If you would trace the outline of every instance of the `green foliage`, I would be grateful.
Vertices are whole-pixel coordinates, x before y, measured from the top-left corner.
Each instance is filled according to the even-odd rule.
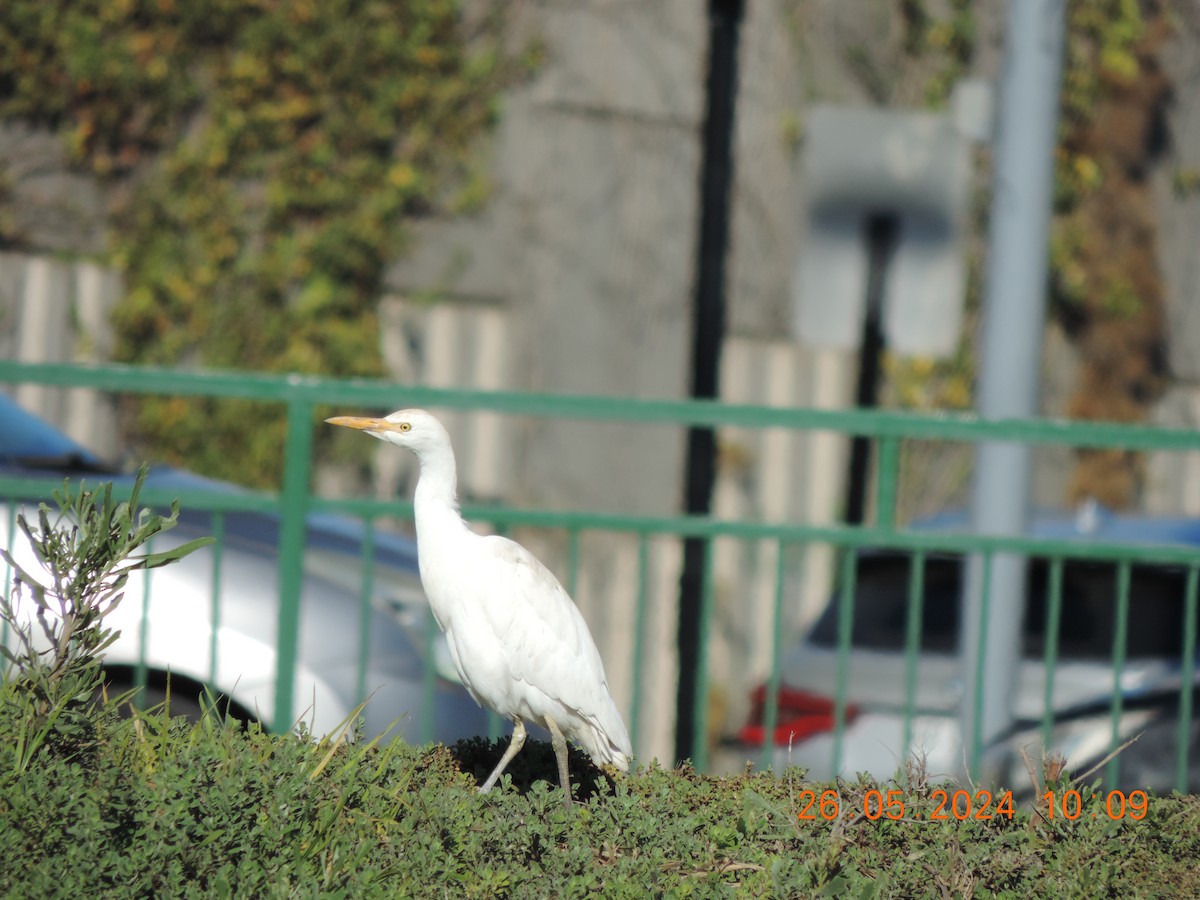
[[[855,812],[871,782],[839,786],[842,813],[836,821],[798,819],[800,790],[816,786],[767,774],[715,778],[654,767],[605,783],[587,800],[564,812],[553,784],[553,756],[545,747],[545,778],[518,792],[507,778],[497,791],[481,796],[445,747],[328,745],[206,719],[196,725],[144,712],[131,721],[107,720],[100,754],[82,764],[53,758],[17,777],[10,772],[8,734],[0,745],[0,894],[26,896],[441,896],[493,897],[796,896],[1116,896],[1134,891],[1191,896],[1199,884],[1193,863],[1200,850],[1200,808],[1194,798],[1155,798],[1142,822],[1083,819],[1048,829],[1023,810],[1012,820],[932,822],[917,820],[934,805],[906,791],[910,819],[870,821]]]
[[[1200,169],[1192,168],[1181,168],[1174,172],[1172,180],[1172,187],[1176,197],[1183,199],[1200,194]]]
[[[497,93],[519,66],[501,52],[505,10],[465,23],[455,0],[298,0],[284,4],[257,0],[10,0],[0,21],[0,115],[50,125],[62,131],[76,163],[115,184],[111,258],[124,273],[129,292],[116,311],[119,359],[135,362],[368,376],[381,374],[376,312],[385,266],[403,251],[406,220],[435,211],[477,206],[487,194],[474,148],[494,117]],[[142,438],[173,460],[187,459],[209,474],[259,485],[277,479],[283,413],[229,402],[145,398],[132,413]]]
[[[0,616],[6,633],[12,634],[12,646],[0,645],[7,672],[0,694],[0,715],[14,730],[13,772],[27,772],[42,751],[65,754],[67,758],[90,749],[96,736],[91,709],[102,684],[101,655],[117,636],[104,622],[122,600],[130,573],[172,563],[212,540],[204,537],[157,553],[140,553],[152,539],[175,526],[178,515],[177,503],[166,518],[136,506],[147,470],[144,466],[138,471],[129,502],[114,502],[111,482],[96,492],[81,484],[76,490],[68,483],[54,494],[57,510],[40,503],[36,526],[19,513],[16,522],[44,571],[40,578],[23,568],[8,550],[0,549],[0,555],[13,571],[12,591],[0,599]]]
[[[926,82],[924,92],[925,103],[932,108],[943,108],[955,85],[969,73],[977,38],[977,27],[972,3],[968,0],[950,0],[948,13],[944,17],[934,18],[922,13],[908,20],[911,24],[906,30],[906,47],[911,55],[918,56],[925,52],[937,54],[939,65]],[[906,6],[920,7],[919,0],[908,0]]]
[[[1145,30],[1139,0],[1089,0],[1068,5],[1067,65],[1063,75],[1062,112],[1069,126],[1089,122],[1094,115],[1096,106],[1107,85],[1128,83],[1137,77],[1140,69],[1136,54],[1136,46]]]
[[[1137,51],[1147,31],[1138,0],[1092,0],[1068,5],[1066,53],[1060,104],[1060,137],[1055,162],[1055,210],[1058,221],[1050,258],[1051,276],[1057,302],[1065,305],[1067,314],[1076,314],[1090,297],[1101,311],[1127,318],[1138,312],[1142,301],[1118,275],[1114,283],[1090,284],[1088,279],[1104,281],[1086,262],[1087,230],[1106,227],[1104,223],[1081,222],[1085,201],[1105,186],[1106,178],[1116,166],[1105,141],[1093,135],[1096,118],[1102,100],[1128,90],[1143,74]]]

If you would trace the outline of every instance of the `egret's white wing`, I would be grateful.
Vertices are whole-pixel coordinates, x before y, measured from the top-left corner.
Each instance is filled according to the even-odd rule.
[[[489,560],[489,591],[481,611],[490,624],[514,680],[535,689],[573,715],[585,720],[590,728],[572,727],[566,720],[560,724],[596,756],[611,758],[613,754],[592,749],[599,737],[628,757],[630,743],[623,723],[610,695],[602,660],[583,617],[555,576],[524,547],[504,537],[494,536],[481,539],[482,550]],[[600,732],[593,737],[584,733],[589,730]]]

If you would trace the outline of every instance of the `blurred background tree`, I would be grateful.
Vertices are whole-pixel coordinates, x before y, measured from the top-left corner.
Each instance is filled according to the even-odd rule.
[[[1094,0],[1069,6],[1067,60],[1063,81],[1061,138],[1057,154],[1056,217],[1051,252],[1051,310],[1080,355],[1079,374],[1065,413],[1071,418],[1129,422],[1143,421],[1169,385],[1165,290],[1159,259],[1157,211],[1150,176],[1169,144],[1166,119],[1173,88],[1159,59],[1172,28],[1169,11],[1161,0]],[[1139,499],[1145,478],[1143,453],[1080,449],[1067,496],[1068,503],[1092,497],[1116,509],[1131,506]]]
[[[376,313],[385,266],[405,250],[405,223],[417,216],[467,209],[488,195],[479,141],[495,118],[500,90],[532,59],[504,54],[505,4],[490,4],[472,19],[452,0],[9,0],[0,21],[0,116],[54,128],[65,137],[73,163],[105,183],[111,239],[108,261],[122,271],[128,291],[115,312],[119,360],[135,363],[366,376],[382,374]],[[161,460],[183,462],[210,475],[257,485],[277,483],[284,432],[283,410],[251,402],[144,396],[126,408],[128,433]]]

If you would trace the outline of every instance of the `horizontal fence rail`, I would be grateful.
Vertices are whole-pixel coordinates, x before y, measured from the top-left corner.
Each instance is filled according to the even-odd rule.
[[[581,536],[599,532],[628,536],[637,547],[628,718],[636,749],[642,724],[647,658],[664,650],[650,645],[647,627],[651,541],[700,537],[710,542],[703,615],[711,624],[715,587],[711,571],[714,542],[730,540],[770,548],[774,565],[768,673],[765,682],[760,763],[771,764],[783,682],[788,598],[786,562],[792,551],[819,544],[836,553],[836,624],[831,751],[834,771],[838,771],[853,710],[851,693],[858,552],[896,551],[908,554],[903,645],[904,747],[913,747],[913,725],[924,705],[918,690],[918,669],[922,662],[922,603],[930,559],[981,553],[986,564],[999,553],[1047,560],[1043,714],[1032,726],[1049,745],[1056,723],[1053,701],[1064,617],[1063,572],[1067,563],[1103,563],[1115,566],[1117,589],[1111,653],[1110,749],[1120,746],[1127,701],[1122,685],[1131,615],[1137,616],[1137,598],[1130,593],[1134,566],[1170,567],[1185,572],[1175,694],[1174,781],[1181,791],[1188,787],[1196,653],[1198,553],[1197,547],[975,535],[949,531],[910,531],[896,524],[901,440],[979,442],[997,440],[1076,447],[1200,451],[1200,432],[1115,424],[1038,421],[983,421],[968,415],[919,415],[879,411],[835,411],[679,401],[441,389],[373,381],[102,366],[97,367],[0,361],[0,383],[90,388],[113,392],[258,399],[286,405],[288,422],[282,483],[278,492],[142,491],[143,502],[162,506],[177,498],[186,511],[211,513],[211,532],[222,539],[229,513],[278,515],[279,590],[273,728],[287,730],[302,699],[294,696],[304,563],[306,515],[320,512],[352,517],[364,523],[360,580],[362,615],[352,624],[364,649],[368,646],[378,521],[413,515],[409,501],[321,498],[310,495],[314,428],[319,407],[390,409],[414,405],[515,415],[662,425],[826,431],[876,440],[875,524],[862,526],[524,509],[464,505],[464,516],[504,532],[515,528],[554,530],[566,536],[567,562],[564,583],[573,594],[580,576]],[[432,662],[435,633],[425,619],[422,650],[425,662],[419,720],[422,740],[432,736],[437,685]],[[0,477],[0,497],[48,497],[60,480]],[[696,734],[706,735],[708,683],[699,684]],[[710,746],[703,739],[692,749],[697,767],[705,767]],[[360,695],[367,695],[365,651],[356,677]],[[968,740],[969,763],[977,767],[985,748]],[[1111,784],[1119,778],[1119,754],[1103,772]],[[213,560],[216,586],[223,563],[220,539]],[[213,594],[214,619],[227,614],[221,598]],[[215,672],[217,628],[208,651]],[[702,637],[704,655],[710,644],[710,623]],[[968,701],[982,704],[981,693]]]
[[[634,423],[823,430],[878,438],[897,437],[977,443],[992,439],[1096,448],[1200,450],[1200,431],[1138,425],[1056,420],[983,420],[969,414],[923,414],[870,410],[801,409],[727,403],[707,400],[660,400],[599,396],[437,388],[360,379],[337,379],[318,376],[192,371],[145,367],[26,363],[0,360],[0,383],[29,383],[60,387],[85,387],[114,392],[241,398],[312,405],[365,406],[391,410],[402,404],[555,418],[608,420]]]

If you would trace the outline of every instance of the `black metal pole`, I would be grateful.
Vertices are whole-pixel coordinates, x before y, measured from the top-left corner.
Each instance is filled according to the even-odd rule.
[[[732,146],[737,80],[737,55],[739,28],[744,6],[743,0],[708,0],[709,31],[708,66],[700,180],[700,216],[694,302],[691,397],[714,398],[718,395],[720,352],[725,320],[725,262],[728,243],[732,173]],[[685,542],[681,577],[678,637],[679,677],[677,698],[675,755],[678,762],[693,757],[697,739],[695,713],[697,694],[696,673],[700,651],[700,625],[707,540],[689,537]],[[711,428],[691,428],[688,432],[684,491],[687,514],[706,515],[710,512],[716,460],[715,434]]]
[[[864,321],[855,405],[860,408],[875,408],[878,404],[878,390],[884,342],[882,315],[887,272],[899,237],[899,222],[893,214],[875,214],[866,219],[864,233],[868,254],[868,274],[865,303],[866,311]],[[852,439],[844,518],[846,524],[861,525],[865,518],[871,442],[867,437],[857,436]]]

